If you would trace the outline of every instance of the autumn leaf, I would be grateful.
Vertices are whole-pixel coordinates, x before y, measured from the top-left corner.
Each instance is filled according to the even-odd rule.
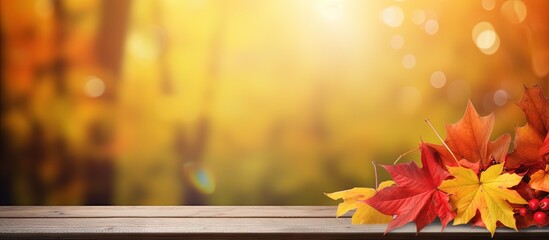
[[[548,165],[549,163],[549,132],[548,132],[545,139],[543,144],[540,150],[540,151],[539,155],[541,159],[543,159]]]
[[[530,176],[530,181],[529,183],[532,188],[537,190],[541,190],[547,192],[549,192],[549,164],[545,164],[545,170],[542,169],[537,171]],[[540,150],[539,157],[540,155],[540,160],[544,160],[545,162],[549,162],[549,133],[545,139],[544,143]]]
[[[510,134],[505,134],[490,143],[490,137],[494,124],[494,117],[493,113],[487,116],[480,117],[471,102],[469,102],[464,115],[456,124],[447,124],[446,129],[447,135],[444,141],[458,160],[460,160],[460,165],[473,167],[478,172],[476,169],[483,169],[490,166],[492,159],[499,163],[504,162],[509,146],[511,139]],[[428,144],[441,154],[441,158],[444,164],[448,166],[457,166],[456,161],[446,147],[442,145],[432,144]],[[471,163],[468,164],[462,164],[464,160]]]
[[[326,193],[324,194],[334,200],[343,199],[343,202],[338,205],[336,216],[338,217],[343,215],[349,211],[355,209],[357,209],[352,218],[352,224],[366,224],[387,223],[393,219],[392,216],[384,215],[365,203],[363,201],[368,199],[376,193],[377,191],[372,188],[352,188],[352,189],[340,191],[332,193]],[[380,183],[377,189],[378,191],[391,185],[396,184],[392,181],[385,181]]]
[[[529,185],[530,183],[531,188],[538,190],[543,190],[541,191],[549,192],[549,163],[544,170],[539,170],[531,175]]]
[[[535,85],[531,87],[525,87],[525,91],[523,96],[520,102],[519,101],[519,106],[523,111],[525,113],[528,124],[539,133],[546,133],[549,128],[549,99],[545,98],[542,90],[539,85]]]
[[[518,105],[522,110],[526,116],[527,124],[522,127],[516,128],[515,132],[514,151],[509,154],[509,158],[506,164],[507,168],[517,168],[522,164],[529,167],[532,173],[544,168],[545,164],[549,164],[549,157],[545,157],[549,151],[549,145],[544,144],[547,140],[549,125],[549,99],[545,98],[539,84],[532,87],[525,87],[525,91],[523,96]],[[541,146],[545,146],[544,150]]]
[[[461,159],[460,161],[459,159],[459,163],[461,167],[464,167],[472,170],[476,173],[478,173],[480,170],[479,162],[472,163],[465,159]]]
[[[549,163],[549,132],[548,132],[545,139],[543,144],[540,150],[540,151],[539,155],[541,159],[543,159],[548,165]]]
[[[539,199],[539,191],[535,191],[535,190],[531,188],[529,184],[523,181],[522,180],[519,184],[512,188],[518,192],[526,201],[533,199]],[[520,229],[527,228],[532,226],[539,225],[533,220],[534,211],[528,211],[526,215],[515,214],[516,224],[517,228]],[[515,209],[525,207],[524,205],[518,204],[512,204]]]
[[[528,203],[514,190],[507,189],[518,184],[523,178],[516,174],[502,173],[503,169],[503,164],[495,164],[490,167],[480,175],[480,180],[476,173],[469,169],[461,167],[449,167],[448,169],[455,178],[442,182],[438,189],[450,194],[451,203],[457,210],[457,214],[454,220],[454,225],[465,224],[469,222],[475,215],[478,210],[486,227],[490,232],[493,237],[498,220],[504,225],[517,230],[514,215],[513,208],[509,203],[524,204]]]
[[[539,192],[537,192],[529,186],[529,184],[523,181],[520,182],[514,187],[512,189],[516,190],[518,194],[522,196],[521,197],[527,201],[528,201],[534,198],[539,198]],[[519,207],[523,207],[520,204],[516,206]]]
[[[405,164],[390,165],[384,167],[390,174],[397,185],[383,189],[365,202],[382,213],[389,215],[396,215],[395,219],[389,223],[385,233],[393,229],[404,225],[412,221],[416,223],[417,232],[433,221],[437,216],[441,219],[442,229],[453,219],[454,214],[449,203],[449,196],[445,193],[437,189],[441,182],[450,176],[442,167],[439,162],[439,155],[434,153],[434,149],[422,143],[421,150],[421,158],[423,166],[420,168],[413,162]]]

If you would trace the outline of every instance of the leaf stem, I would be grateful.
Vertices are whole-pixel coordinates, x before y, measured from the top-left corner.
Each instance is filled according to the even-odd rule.
[[[431,128],[434,132],[441,142],[446,148],[450,153],[459,167],[461,167],[458,160],[454,154],[445,142],[438,133],[434,127],[431,123],[429,119],[428,118],[424,120]]]
[[[403,157],[411,153],[419,150],[421,148],[414,148],[416,149],[412,149],[404,153],[399,155],[399,157],[395,160],[393,164],[397,164],[398,161]]]
[[[374,171],[375,179],[375,186],[374,190],[378,191],[377,190],[378,186],[378,181],[377,166],[376,167],[375,161],[370,162],[372,163]]]

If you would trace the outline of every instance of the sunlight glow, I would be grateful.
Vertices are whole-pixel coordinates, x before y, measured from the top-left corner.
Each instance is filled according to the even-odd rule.
[[[317,10],[319,13],[326,21],[333,22],[340,19],[342,17],[344,10],[343,0],[327,0],[320,2],[321,3],[317,5]]]

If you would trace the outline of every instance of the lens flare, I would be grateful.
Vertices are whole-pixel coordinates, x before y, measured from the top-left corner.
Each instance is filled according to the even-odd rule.
[[[191,185],[193,187],[200,192],[206,194],[211,194],[215,191],[216,183],[214,176],[210,170],[201,164],[197,164],[193,162],[188,162],[183,167],[183,172],[188,181]]]

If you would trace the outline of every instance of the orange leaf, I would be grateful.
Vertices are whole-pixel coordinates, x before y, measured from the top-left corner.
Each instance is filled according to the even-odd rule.
[[[482,117],[481,118],[470,101],[464,115],[457,123],[446,125],[447,136],[445,142],[458,159],[464,159],[472,164],[465,164],[474,166],[478,163],[478,168],[483,169],[489,166],[492,159],[500,163],[504,161],[506,156],[511,139],[510,134],[505,134],[490,143],[490,137],[494,124],[494,114]],[[447,149],[442,145],[428,144],[439,152],[444,163],[449,166],[457,166],[453,157]]]
[[[548,165],[549,163],[549,131],[548,134],[547,134],[544,142],[542,147],[541,147],[539,155],[541,159],[543,159]]]
[[[525,113],[528,124],[539,133],[543,133],[541,135],[545,136],[549,128],[549,99],[545,98],[541,88],[539,85],[535,85],[531,87],[525,87],[525,92],[519,104],[519,106],[523,111]]]
[[[533,189],[540,190],[547,192],[549,192],[549,164],[545,166],[545,170],[539,170],[531,175],[529,184]]]
[[[549,126],[549,100],[544,97],[541,87],[537,84],[532,87],[525,87],[525,92],[518,105],[522,109],[526,116],[527,124],[522,127],[516,128],[514,144],[515,148],[513,152],[509,154],[509,158],[506,164],[507,168],[517,168],[522,164],[528,166],[536,166],[535,168],[531,168],[531,170],[535,170],[539,169],[537,165],[544,160],[541,155],[542,147],[544,141],[547,137]],[[548,163],[549,159],[545,159],[545,162],[541,166]]]

